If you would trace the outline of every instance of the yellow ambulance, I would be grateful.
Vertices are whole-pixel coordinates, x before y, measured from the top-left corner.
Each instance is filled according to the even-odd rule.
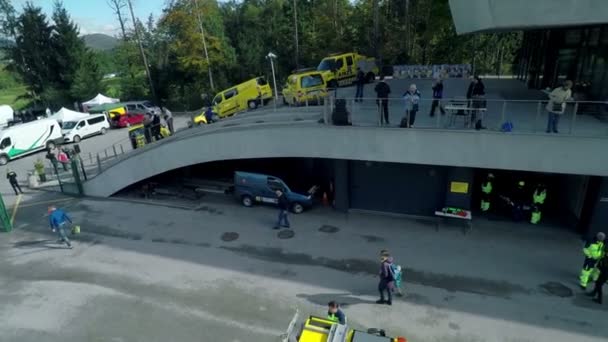
[[[296,106],[301,105],[322,105],[327,97],[327,85],[321,73],[314,70],[306,70],[296,71],[287,78],[286,84],[282,91],[284,104]]]
[[[212,104],[215,113],[221,118],[229,116],[248,109],[256,109],[258,106],[265,105],[272,99],[273,94],[270,86],[264,77],[257,77],[220,92],[214,97]]]
[[[357,70],[358,66],[365,73],[366,82],[373,82],[379,73],[379,69],[374,58],[367,57],[354,52],[333,54],[323,59],[316,70],[322,72],[323,77],[329,88],[334,88],[340,86],[347,86],[352,84],[356,81]]]

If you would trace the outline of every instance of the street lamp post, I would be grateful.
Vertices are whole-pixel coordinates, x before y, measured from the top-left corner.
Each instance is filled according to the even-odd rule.
[[[271,67],[273,79],[274,88],[275,98],[275,103],[278,102],[278,94],[276,81],[276,77],[275,72],[274,63],[273,59],[277,58],[277,56],[271,52],[270,51],[266,57],[266,58],[270,60]]]

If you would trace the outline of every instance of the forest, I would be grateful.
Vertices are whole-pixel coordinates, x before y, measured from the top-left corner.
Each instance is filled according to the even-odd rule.
[[[131,18],[128,0],[105,0],[116,16],[109,19],[119,23],[118,46],[107,52],[95,51],[85,46],[77,26],[59,0],[50,18],[31,1],[17,10],[9,0],[0,0],[0,32],[4,38],[15,43],[3,45],[4,68],[25,90],[21,97],[30,104],[57,107],[88,99],[99,92],[126,100],[148,98],[179,110],[198,108],[215,92],[253,77],[263,75],[271,79],[270,64],[266,57],[270,51],[276,55],[277,82],[280,89],[286,77],[295,69],[316,66],[323,57],[331,53],[355,51],[376,58],[381,66],[404,64],[471,64],[478,74],[510,74],[517,57],[521,39],[521,33],[490,33],[456,36],[447,0],[250,0],[219,2],[215,0],[169,0],[159,17]],[[118,78],[104,81],[103,74],[116,73]]]

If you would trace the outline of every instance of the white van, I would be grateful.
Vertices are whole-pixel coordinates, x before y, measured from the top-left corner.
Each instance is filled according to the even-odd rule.
[[[65,142],[71,142],[78,143],[84,138],[99,134],[105,134],[110,127],[107,117],[103,114],[91,114],[93,115],[74,121],[67,121],[62,123],[62,132]]]
[[[63,143],[63,137],[61,133],[61,128],[57,120],[49,119],[43,119],[13,126],[0,131],[0,165],[5,165],[11,160],[42,150],[49,148],[54,149],[56,145]]]

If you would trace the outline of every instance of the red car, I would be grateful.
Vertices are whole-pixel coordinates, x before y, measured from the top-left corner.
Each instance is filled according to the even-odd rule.
[[[142,114],[128,113],[125,115],[120,115],[118,118],[115,122],[115,127],[119,127],[121,128],[135,125],[143,123],[146,115]]]

